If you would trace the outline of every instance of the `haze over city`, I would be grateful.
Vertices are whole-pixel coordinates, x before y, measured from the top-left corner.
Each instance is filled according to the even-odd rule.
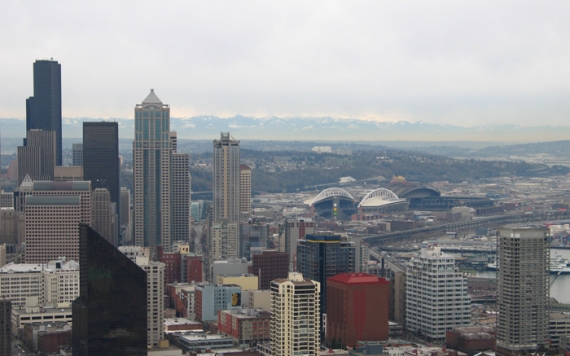
[[[524,1],[406,2],[177,2],[92,1],[77,3],[8,2],[0,17],[3,34],[0,44],[11,52],[1,58],[0,118],[24,119],[26,113],[23,99],[32,93],[32,60],[53,58],[64,65],[62,76],[63,118],[133,118],[132,108],[151,87],[172,107],[172,117],[185,118],[201,115],[213,115],[225,118],[240,115],[258,117],[304,117],[308,122],[317,117],[347,118],[383,122],[409,121],[470,127],[479,125],[512,124],[524,126],[566,126],[568,110],[570,45],[565,36],[569,31],[570,3],[559,1],[542,4]],[[542,137],[525,136],[526,140],[552,140],[546,132]],[[434,135],[431,139],[454,140],[443,132],[441,137]],[[293,139],[296,135],[288,133],[278,139]]]

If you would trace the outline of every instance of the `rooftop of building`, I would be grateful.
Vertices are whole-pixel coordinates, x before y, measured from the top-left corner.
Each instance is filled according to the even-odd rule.
[[[385,278],[381,278],[370,274],[360,272],[358,273],[342,273],[328,278],[328,281],[332,281],[342,283],[344,284],[357,285],[386,284],[390,284]]]
[[[157,96],[154,92],[154,89],[151,89],[151,91],[143,101],[142,103],[145,104],[162,104],[162,102]]]
[[[33,190],[36,191],[91,191],[91,181],[33,181]]]
[[[195,325],[201,325],[201,323],[196,321],[191,320],[187,318],[175,317],[177,318],[165,318],[164,323],[165,326],[182,325],[186,325],[190,324]]]
[[[17,264],[13,262],[7,264],[0,268],[0,273],[26,273],[48,271],[79,271],[79,263],[73,260],[67,261],[65,259],[61,259],[56,261],[51,261],[46,264]]]
[[[236,309],[224,310],[220,311],[225,313],[234,315],[237,319],[245,319],[266,318],[270,318],[272,314],[260,308],[242,308],[240,309]]]
[[[26,205],[47,205],[51,206],[56,205],[81,205],[80,196],[50,195],[45,195],[47,196],[39,195],[28,195],[25,199]]]

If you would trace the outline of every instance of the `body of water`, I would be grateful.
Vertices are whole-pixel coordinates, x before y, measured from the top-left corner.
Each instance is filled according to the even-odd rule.
[[[550,296],[556,299],[561,303],[570,304],[570,273],[568,274],[562,274],[557,277],[555,282],[551,287],[550,292]],[[557,254],[566,259],[570,260],[570,250],[564,249],[551,249],[551,256]],[[496,272],[492,270],[487,270],[485,271],[478,271],[477,276],[488,278],[496,278]],[[551,274],[551,281],[554,280],[555,276],[554,274]]]

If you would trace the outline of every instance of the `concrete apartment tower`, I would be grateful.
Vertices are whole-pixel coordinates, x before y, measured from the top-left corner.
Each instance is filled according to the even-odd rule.
[[[186,241],[189,239],[190,224],[190,199],[191,183],[189,169],[189,155],[177,152],[177,137],[176,132],[170,132],[170,138],[172,149],[172,214],[172,241]]]
[[[412,258],[406,281],[406,324],[408,330],[422,335],[430,340],[437,342],[445,341],[446,331],[459,326],[469,326],[471,317],[470,298],[467,292],[467,277],[456,269],[454,256],[443,253],[438,245],[423,243],[419,253]]]
[[[224,219],[233,222],[239,221],[240,211],[239,212],[240,192],[240,142],[232,138],[229,133],[221,133],[220,140],[213,140],[213,194],[214,202],[213,221],[220,221]]]
[[[549,266],[550,262],[549,229],[545,228],[500,228],[497,246],[497,306],[499,313],[497,321],[497,354],[506,355],[520,355],[534,352],[542,345],[547,345],[549,337],[549,293],[550,285]]]
[[[240,201],[239,199],[240,216],[241,220],[247,222],[252,212],[252,206],[251,201],[252,193],[251,172],[251,168],[246,165],[240,164]]]
[[[36,60],[33,65],[33,76],[34,96],[30,97],[26,100],[26,131],[37,129],[45,131],[55,131],[55,165],[62,166],[62,106],[61,83],[61,66],[57,61],[49,60]]]
[[[146,272],[147,280],[147,345],[155,347],[159,346],[159,341],[164,338],[164,302],[163,297],[165,293],[165,285],[164,281],[165,275],[165,263],[150,261],[147,256],[144,257],[136,257],[136,264]]]
[[[288,278],[271,281],[271,321],[270,328],[272,356],[304,355],[317,356],[320,352],[319,310],[320,306],[320,283],[303,277],[301,273],[289,273]]]
[[[159,99],[151,88],[150,94],[141,103],[135,106],[135,135],[133,145],[134,195],[133,203],[134,209],[134,235],[135,245],[149,247],[152,255],[156,246],[163,246],[166,251],[170,251],[171,241],[171,173],[172,153],[171,142],[169,138],[170,128],[170,108]]]

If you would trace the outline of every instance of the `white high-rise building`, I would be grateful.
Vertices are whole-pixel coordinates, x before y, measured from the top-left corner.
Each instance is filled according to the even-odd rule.
[[[137,257],[136,262],[147,274],[147,330],[148,346],[158,346],[160,340],[164,338],[164,288],[165,264],[160,262],[151,262],[148,257]]]
[[[143,100],[142,104],[137,104],[135,108],[135,136],[133,144],[134,197],[133,201],[134,211],[134,235],[135,245],[149,247],[152,255],[156,246],[163,246],[165,251],[169,251],[171,243],[171,176],[172,151],[170,137],[170,107],[162,102],[151,88],[151,93]]]
[[[436,245],[423,243],[419,253],[413,258],[407,272],[406,287],[406,325],[408,330],[424,336],[434,341],[445,341],[446,331],[459,326],[466,326],[470,324],[471,311],[470,306],[470,298],[467,292],[467,277],[456,268],[454,256],[442,253],[441,248]]]
[[[497,353],[504,355],[516,355],[530,353],[537,350],[541,345],[547,345],[549,338],[549,320],[550,260],[549,228],[522,228],[500,228],[497,246],[497,306],[499,314],[497,320]]]
[[[278,356],[301,355],[318,356],[320,351],[319,317],[320,311],[320,283],[309,279],[304,279],[301,273],[289,273],[288,279],[278,279],[271,282],[271,319],[270,330],[272,355]]]

